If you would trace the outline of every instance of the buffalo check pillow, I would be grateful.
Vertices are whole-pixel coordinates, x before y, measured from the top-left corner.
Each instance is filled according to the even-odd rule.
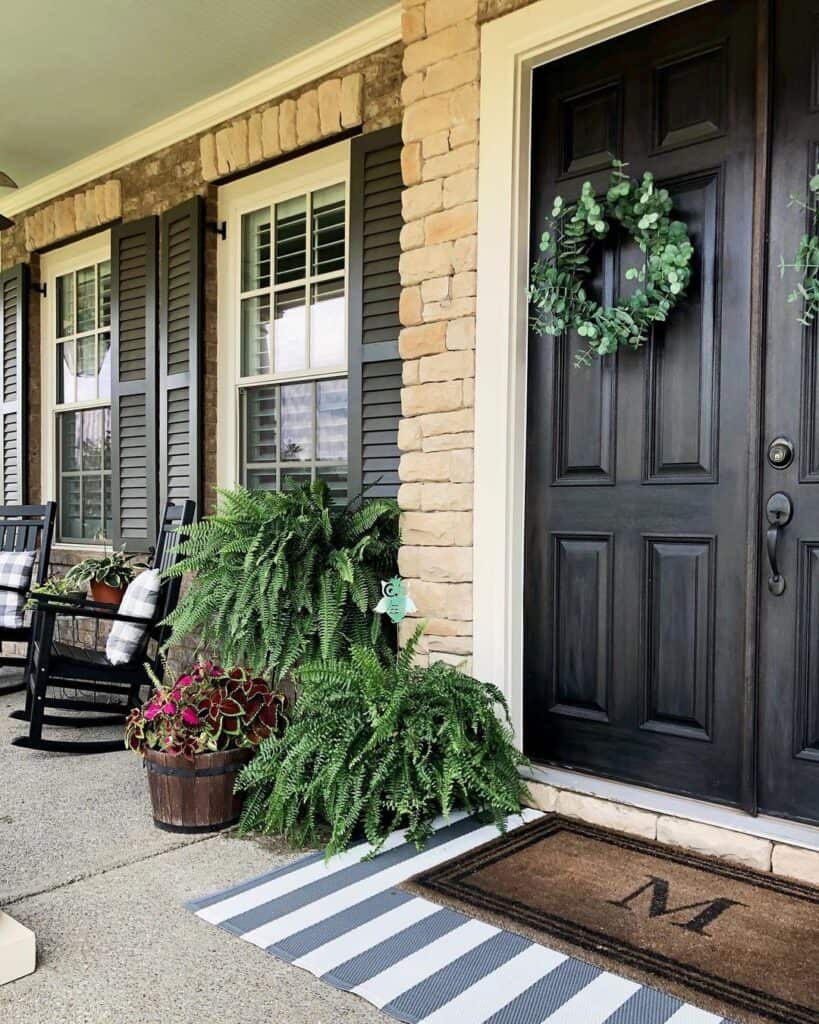
[[[0,552],[0,628],[20,628],[24,625],[23,612],[27,592],[30,586],[35,554],[34,550],[23,552]]]
[[[146,627],[134,622],[115,621],[109,634],[106,645],[106,657],[112,665],[122,665],[131,662],[143,643],[149,623],[155,616],[161,584],[159,569],[142,571],[127,587],[119,609],[120,614],[146,619]]]

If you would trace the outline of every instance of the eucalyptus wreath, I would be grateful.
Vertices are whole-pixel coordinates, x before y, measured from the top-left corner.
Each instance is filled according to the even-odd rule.
[[[780,261],[780,273],[783,278],[787,269],[793,269],[802,276],[788,297],[788,303],[803,301],[802,315],[796,319],[805,327],[811,327],[819,310],[819,208],[816,204],[819,193],[819,164],[809,183],[809,190],[813,198],[813,203],[791,194],[788,207],[796,206],[806,211],[810,218],[810,230],[802,236],[792,262],[788,263],[781,256]]]
[[[576,366],[591,365],[593,357],[614,353],[623,345],[637,350],[647,340],[652,324],[665,321],[685,292],[691,278],[693,250],[685,223],[671,218],[673,204],[667,189],[655,187],[653,176],[646,171],[639,182],[630,178],[622,162],[614,161],[610,185],[604,198],[597,196],[590,182],[584,182],[578,200],[568,203],[558,195],[540,242],[541,255],[532,268],[528,297],[533,307],[532,326],[540,334],[558,336],[573,328],[589,345],[575,354]],[[591,272],[590,255],[594,245],[609,233],[613,221],[619,223],[634,239],[643,255],[642,266],[627,269],[625,279],[639,282],[639,288],[615,305],[603,306],[589,296],[585,284]]]

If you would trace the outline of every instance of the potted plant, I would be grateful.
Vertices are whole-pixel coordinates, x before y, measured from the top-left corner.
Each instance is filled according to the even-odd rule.
[[[126,588],[136,575],[138,570],[148,567],[144,562],[135,561],[137,556],[117,549],[109,553],[106,549],[101,556],[86,558],[68,570],[64,579],[76,589],[83,584],[89,584],[92,600],[114,605],[120,605]]]
[[[73,581],[59,574],[54,574],[46,579],[42,584],[36,585],[31,588],[32,596],[27,603],[27,607],[32,608],[36,606],[35,595],[65,598],[67,604],[75,604],[84,599],[85,595],[83,590]]]
[[[399,510],[394,500],[378,499],[341,504],[335,503],[324,480],[273,493],[242,488],[220,491],[218,512],[193,525],[180,547],[183,558],[166,575],[190,580],[169,622],[173,629],[169,644],[177,644],[193,634],[204,648],[219,651],[225,662],[244,665],[282,686],[297,663],[316,657],[327,659],[347,654],[351,641],[368,642],[385,655],[393,643],[393,631],[383,616],[374,616],[372,609],[381,596],[381,581],[396,575],[399,540]]]
[[[143,756],[146,765],[155,825],[164,830],[179,832],[210,832],[227,827],[238,821],[243,799],[233,791],[237,771],[249,762],[257,745],[281,728],[285,696],[271,689],[266,681],[241,668],[226,670],[210,662],[196,665],[168,686],[155,679],[155,690],[149,701],[129,714],[125,732],[125,746]]]
[[[296,671],[298,697],[286,732],[266,740],[253,760],[239,775],[238,788],[251,792],[241,816],[240,831],[258,830],[282,834],[295,844],[325,845],[326,856],[342,852],[360,835],[377,851],[395,829],[405,828],[407,840],[421,847],[432,833],[434,818],[459,807],[484,815],[503,830],[508,815],[519,813],[529,790],[519,772],[530,764],[515,745],[504,694],[495,686],[477,680],[442,661],[423,668],[413,663],[422,631],[421,625],[403,651],[380,658],[370,645],[353,645],[347,659],[306,663]]]

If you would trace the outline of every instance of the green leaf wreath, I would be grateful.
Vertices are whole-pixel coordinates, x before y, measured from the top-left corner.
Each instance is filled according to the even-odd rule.
[[[571,329],[588,341],[588,347],[575,353],[576,366],[591,365],[593,357],[614,353],[622,346],[637,349],[647,341],[653,323],[664,322],[683,296],[692,276],[693,250],[685,223],[671,218],[673,204],[667,189],[656,188],[652,174],[645,172],[640,181],[632,180],[624,170],[625,164],[615,160],[605,199],[596,195],[590,181],[583,182],[579,199],[568,204],[558,195],[540,242],[541,255],[532,268],[528,297],[533,307],[532,326],[540,334],[558,336]],[[628,268],[625,279],[638,281],[641,286],[614,306],[603,306],[589,296],[585,284],[591,273],[590,253],[594,245],[609,233],[612,221],[621,224],[637,243],[644,257],[641,267]]]
[[[819,311],[819,208],[816,203],[819,192],[819,164],[809,183],[809,190],[813,199],[813,203],[791,194],[788,207],[796,206],[806,211],[810,216],[810,231],[802,235],[797,251],[792,262],[788,263],[780,257],[780,273],[783,278],[787,269],[793,269],[802,276],[788,297],[788,303],[803,302],[802,315],[796,319],[805,327],[810,327],[814,322]]]

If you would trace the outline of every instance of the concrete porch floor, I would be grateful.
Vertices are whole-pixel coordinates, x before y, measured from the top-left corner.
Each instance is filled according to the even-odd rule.
[[[195,1021],[252,1024],[347,1024],[389,1020],[360,998],[343,993],[194,917],[182,903],[280,865],[299,855],[280,844],[240,840],[224,834],[211,837],[173,835],[157,830],[152,823],[141,760],[126,752],[83,757],[30,751],[10,746],[25,724],[9,720],[9,712],[22,705],[22,694],[0,699],[0,907],[37,933],[38,965],[36,973],[0,988],[0,1021],[16,1024],[191,1024]]]

